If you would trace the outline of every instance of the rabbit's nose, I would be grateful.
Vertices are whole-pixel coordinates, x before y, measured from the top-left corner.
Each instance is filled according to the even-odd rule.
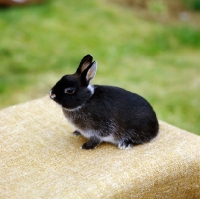
[[[50,94],[49,95],[51,96],[49,97],[53,99],[57,96],[51,92],[53,91],[51,90],[50,90]]]

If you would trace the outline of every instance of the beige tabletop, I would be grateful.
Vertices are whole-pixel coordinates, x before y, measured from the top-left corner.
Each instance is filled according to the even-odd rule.
[[[158,137],[150,143],[134,147],[128,150],[120,150],[116,146],[106,143],[102,144],[94,150],[81,150],[80,146],[87,140],[80,136],[76,137],[72,136],[73,129],[64,117],[60,108],[52,101],[47,97],[43,98],[7,108],[0,111],[0,198],[5,199],[57,198],[76,199],[121,198],[147,198],[186,199],[184,198],[200,199],[200,137],[160,121],[160,129]]]

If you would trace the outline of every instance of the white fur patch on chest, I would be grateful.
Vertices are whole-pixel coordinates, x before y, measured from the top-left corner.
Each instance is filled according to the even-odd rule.
[[[90,121],[91,119],[88,115],[82,112],[79,112],[81,111],[79,108],[79,111],[74,111],[72,116],[68,114],[72,114],[72,112],[68,111],[67,110],[63,108],[64,115],[65,115],[68,122],[72,124],[75,128],[77,130],[81,133],[84,137],[89,138],[93,136],[94,136],[100,139],[102,143],[103,142],[107,142],[115,144],[118,144],[118,141],[114,139],[114,138],[113,134],[115,133],[118,126],[114,121],[110,120],[110,122],[108,123],[102,124],[102,129],[98,130],[90,129],[92,127],[88,127],[91,126],[86,124],[94,121]],[[85,126],[82,128],[81,129],[81,125],[76,124],[75,120],[77,119],[81,119],[83,123],[84,121]],[[105,132],[108,131],[110,132],[110,135],[106,136],[99,136],[105,131]]]

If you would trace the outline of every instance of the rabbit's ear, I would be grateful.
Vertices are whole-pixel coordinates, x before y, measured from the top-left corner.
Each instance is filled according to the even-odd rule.
[[[94,78],[96,73],[97,67],[97,63],[98,62],[94,61],[88,71],[86,76],[86,80],[89,82]]]
[[[80,74],[84,72],[83,71],[87,68],[88,68],[88,66],[92,63],[93,57],[92,56],[88,54],[89,55],[84,56],[81,61],[78,68],[77,69],[76,73]]]
[[[88,86],[90,82],[95,76],[97,68],[97,62],[93,61],[95,62],[93,62],[88,66],[89,67],[85,69],[81,74],[81,80],[83,84],[87,86],[87,84]]]

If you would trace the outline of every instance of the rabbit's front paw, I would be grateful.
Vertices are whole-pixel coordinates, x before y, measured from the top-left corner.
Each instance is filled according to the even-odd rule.
[[[95,137],[90,137],[90,138],[87,142],[82,145],[81,149],[85,149],[88,150],[96,148],[100,143],[100,139]]]
[[[78,131],[76,130],[75,130],[72,135],[74,136],[78,136],[82,134]]]

